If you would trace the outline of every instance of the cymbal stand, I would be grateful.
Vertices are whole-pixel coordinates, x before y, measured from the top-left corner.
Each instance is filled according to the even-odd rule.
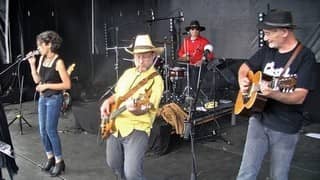
[[[116,55],[115,56],[115,61],[114,68],[116,72],[116,80],[120,79],[119,78],[119,49],[124,49],[129,47],[120,47],[116,46],[111,48],[106,48],[106,50],[114,50]]]
[[[193,99],[191,95],[190,89],[191,91],[192,89],[192,87],[190,85],[190,65],[191,64],[187,63],[187,84],[184,90],[184,94],[186,91],[185,97],[186,95],[185,100],[188,102],[193,100]]]
[[[206,61],[208,60],[203,60],[203,61],[200,66],[199,69],[198,73],[197,86],[197,91],[202,94],[207,102],[208,100],[208,96],[206,96],[206,95],[202,90],[200,84],[201,86],[200,82],[201,83],[203,77],[201,77],[202,69],[203,69],[203,65],[206,65],[207,63]],[[198,94],[197,96],[199,96]]]
[[[169,100],[170,93],[169,88],[168,77],[169,79],[169,70],[168,59],[167,52],[166,37],[164,39],[165,43],[164,41],[164,54],[165,58],[164,56],[165,60],[164,67],[165,85],[165,90],[164,92],[165,100],[166,104]]]
[[[194,98],[190,95],[190,93],[191,95],[190,90],[192,90],[192,87],[190,85],[190,58],[188,50],[188,46],[189,46],[188,42],[185,38],[183,41],[183,46],[185,54],[186,52],[187,64],[186,62],[187,68],[187,74],[186,72],[187,80],[187,84],[183,91],[182,95],[180,96],[185,96],[185,100],[186,102],[191,104],[191,103],[193,99]]]
[[[115,45],[116,43],[115,47],[111,48],[106,47],[106,53],[107,55],[107,51],[110,50],[114,50],[115,52],[115,61],[114,68],[116,72],[116,80],[120,79],[119,78],[119,49],[124,49],[128,47],[118,47],[118,37],[119,27],[114,27],[115,31],[115,43],[116,41]],[[111,29],[110,27],[109,29]]]

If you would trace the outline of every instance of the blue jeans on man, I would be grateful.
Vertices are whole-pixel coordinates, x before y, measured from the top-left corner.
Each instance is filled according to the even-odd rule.
[[[39,127],[41,139],[47,154],[53,154],[57,160],[57,158],[61,158],[62,154],[61,147],[61,142],[58,133],[57,129],[58,127],[58,121],[60,116],[60,112],[63,101],[63,97],[62,94],[56,94],[48,97],[40,96],[38,105],[39,121]]]
[[[269,150],[270,154],[270,178],[273,180],[287,180],[291,162],[295,149],[297,143],[299,138],[299,134],[289,134],[276,131],[270,129],[264,126],[261,122],[261,118],[259,114],[256,114],[250,117],[249,122],[248,130],[242,161],[238,175],[237,180],[255,180],[257,176],[261,166],[263,160],[265,155]]]

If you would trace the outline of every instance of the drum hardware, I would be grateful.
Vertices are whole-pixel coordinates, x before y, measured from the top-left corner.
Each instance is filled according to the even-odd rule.
[[[122,58],[122,60],[132,62],[134,62],[134,59],[124,58]]]
[[[115,33],[115,46],[110,48],[108,48],[107,39],[105,39],[106,46],[106,52],[106,56],[108,56],[108,52],[107,51],[112,50],[116,51],[115,52],[115,62],[114,67],[116,74],[116,82],[119,78],[119,49],[125,49],[130,47],[118,47],[119,37],[118,39],[119,35],[119,28],[117,25],[116,27],[112,27],[108,28],[105,27],[105,35],[106,37],[104,38],[107,38],[107,31],[113,29],[114,29]]]
[[[206,102],[210,101],[207,99],[209,99],[208,97],[203,91],[200,87],[200,83],[202,80],[201,74],[203,69],[204,68],[202,67],[207,65],[207,63],[205,59],[204,62],[202,62],[199,68],[198,74],[197,85],[197,89],[205,99]],[[200,103],[204,104],[203,102]]]
[[[186,72],[185,68],[181,67],[172,67],[174,68],[170,68],[169,71],[169,76],[171,81],[178,80],[184,78],[186,76]]]
[[[168,80],[168,74],[169,70],[168,72],[169,67],[168,63],[167,50],[167,41],[166,43],[167,38],[165,35],[164,40],[164,44],[163,42],[164,48],[164,63],[163,67],[164,71],[165,89],[163,94],[164,94],[166,104],[169,100],[170,95]]]
[[[125,49],[129,47],[120,47],[116,46],[111,48],[106,48],[107,52],[109,50],[114,50],[116,54],[115,57],[115,61],[114,68],[116,72],[116,82],[119,78],[119,49]]]
[[[171,47],[170,52],[172,62],[175,59],[176,47],[177,44],[180,44],[181,28],[181,22],[185,21],[184,20],[184,14],[182,10],[179,10],[178,14],[177,16],[165,17],[155,17],[155,15],[153,9],[150,10],[151,14],[151,19],[146,20],[146,21],[144,22],[149,23],[150,27],[152,24],[153,23],[158,21],[169,20],[169,32],[171,33],[170,38],[170,45]],[[176,21],[178,25],[178,33],[175,26],[175,25]]]

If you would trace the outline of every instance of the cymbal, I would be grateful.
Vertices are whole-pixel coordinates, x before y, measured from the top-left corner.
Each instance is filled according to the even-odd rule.
[[[122,42],[127,42],[132,43],[134,41],[129,39],[128,39],[119,40]]]
[[[180,60],[176,60],[176,63],[183,65],[185,65],[189,64],[190,61]]]

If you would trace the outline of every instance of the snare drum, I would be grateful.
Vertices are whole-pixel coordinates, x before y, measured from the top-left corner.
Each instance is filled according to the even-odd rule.
[[[181,79],[185,77],[186,77],[186,68],[182,67],[172,67],[174,68],[170,68],[169,71],[169,76],[171,80],[176,80]]]

